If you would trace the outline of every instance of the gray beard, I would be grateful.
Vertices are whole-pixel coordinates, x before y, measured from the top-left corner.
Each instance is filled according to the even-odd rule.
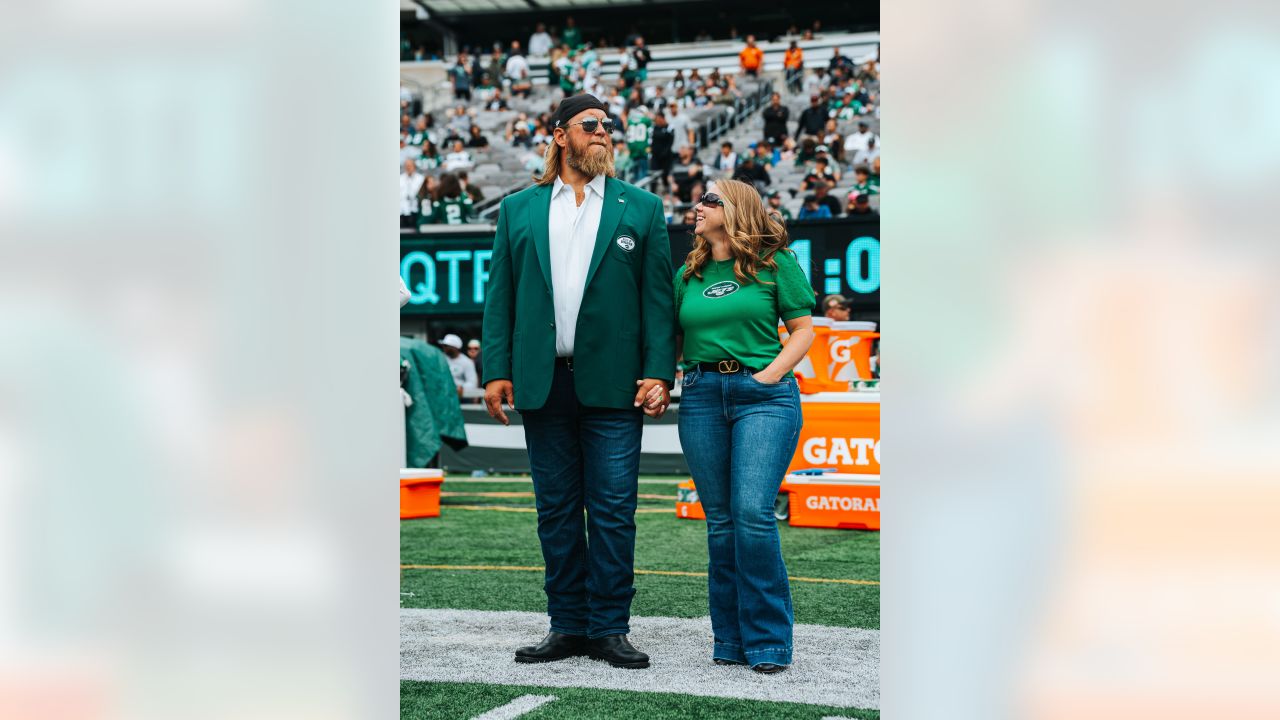
[[[571,145],[566,145],[565,149],[566,153],[565,160],[569,166],[591,178],[602,174],[608,177],[615,177],[614,160],[612,148],[605,146],[604,151],[597,156],[589,150],[581,155],[576,153]]]

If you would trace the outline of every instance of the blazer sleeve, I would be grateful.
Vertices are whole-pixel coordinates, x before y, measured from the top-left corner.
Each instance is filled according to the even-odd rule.
[[[661,203],[655,198],[643,261],[641,292],[641,312],[644,355],[643,362],[643,377],[663,380],[670,385],[674,384],[675,361],[675,322],[670,243]]]
[[[508,234],[508,217],[510,213],[505,198],[500,205],[499,215],[490,264],[482,324],[482,348],[483,376],[486,382],[503,379],[512,380],[512,340],[514,321],[514,292],[510,245]]]

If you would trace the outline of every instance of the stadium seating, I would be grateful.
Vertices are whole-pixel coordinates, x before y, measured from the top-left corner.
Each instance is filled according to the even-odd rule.
[[[493,223],[501,198],[530,184],[533,176],[526,165],[531,150],[509,144],[504,136],[508,124],[522,112],[531,118],[548,111],[564,93],[542,82],[535,82],[531,93],[525,98],[504,95],[508,110],[490,111],[482,108],[492,95],[476,91],[469,102],[455,101],[443,87],[426,87],[413,80],[402,81],[413,96],[415,105],[435,118],[435,127],[430,134],[443,156],[449,149],[439,145],[448,133],[448,121],[459,104],[463,105],[490,144],[486,149],[467,148],[475,163],[468,170],[468,183],[480,189],[484,199],[476,204],[476,223]],[[682,109],[697,137],[697,155],[705,163],[712,159],[722,141],[730,141],[739,155],[747,152],[750,144],[762,138],[764,126],[759,111],[768,104],[769,93],[774,90],[782,92],[783,102],[791,109],[789,129],[793,134],[798,117],[808,104],[808,94],[786,92],[782,74],[766,64],[766,70],[759,79],[739,77],[736,84],[743,98],[736,106],[718,104]],[[798,187],[807,170],[786,161],[771,169],[772,188],[782,192],[785,207],[796,217],[803,202],[803,192],[791,197],[787,191]],[[879,117],[868,115],[838,122],[838,131],[844,136],[855,130],[858,120],[866,120],[878,135]],[[846,162],[842,167],[845,178],[832,194],[843,202],[848,190],[839,189],[852,184],[851,166]],[[697,69],[707,71],[724,65],[723,57],[708,55]],[[673,72],[666,68],[649,79],[648,86],[666,82]],[[646,176],[638,184],[656,190],[661,189]],[[810,67],[823,64],[826,59],[810,57],[806,64]],[[438,167],[423,173],[438,176],[447,171]],[[601,80],[608,84],[616,80],[606,71]],[[655,58],[660,57],[666,48],[654,45]],[[614,54],[603,49],[600,55],[607,60]],[[878,96],[878,83],[872,83],[872,92]],[[878,207],[879,197],[873,197],[873,207]],[[866,58],[860,56],[853,59],[859,63]],[[684,207],[674,208],[680,214]]]

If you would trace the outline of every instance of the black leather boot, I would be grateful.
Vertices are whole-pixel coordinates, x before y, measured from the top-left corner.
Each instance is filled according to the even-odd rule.
[[[524,663],[535,663],[555,661],[588,654],[587,638],[583,636],[568,635],[551,630],[541,642],[536,645],[522,647],[516,650],[514,661]]]
[[[635,649],[629,642],[626,635],[616,634],[595,639],[589,641],[589,657],[600,660],[605,660],[613,667],[638,669],[649,667],[649,658],[646,654]]]

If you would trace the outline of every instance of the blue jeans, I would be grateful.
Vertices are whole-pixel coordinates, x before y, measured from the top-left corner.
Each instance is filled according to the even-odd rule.
[[[683,452],[707,517],[709,564],[709,604],[714,636],[713,657],[753,665],[764,663],[791,664],[793,612],[789,584],[773,512],[776,496],[798,442],[802,421],[798,388],[793,377],[772,385],[753,380],[749,371],[727,374],[693,369],[685,373],[679,408],[679,434]]]
[[[641,411],[584,407],[577,400],[572,372],[557,363],[549,397],[542,409],[521,411],[530,462],[538,519],[538,533],[545,564],[545,590],[552,631],[595,638],[628,632],[634,577],[635,515],[643,417]]]

